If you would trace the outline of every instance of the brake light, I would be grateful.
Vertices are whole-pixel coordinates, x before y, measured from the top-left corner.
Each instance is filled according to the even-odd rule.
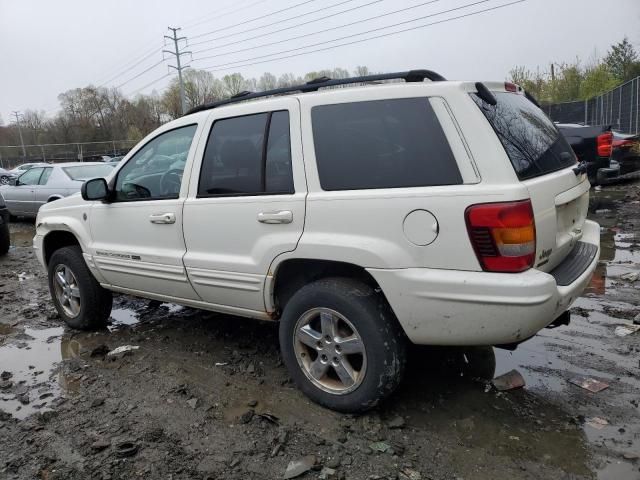
[[[604,157],[608,157],[611,155],[612,151],[613,140],[613,136],[612,132],[605,132],[597,137],[597,151],[599,156]]]
[[[506,91],[509,92],[517,92],[519,89],[518,85],[515,84],[510,82],[505,82],[504,86]]]
[[[534,266],[536,245],[535,223],[530,199],[522,201],[480,204],[469,206],[465,212],[467,227],[471,242],[483,270],[494,272],[521,272]]]

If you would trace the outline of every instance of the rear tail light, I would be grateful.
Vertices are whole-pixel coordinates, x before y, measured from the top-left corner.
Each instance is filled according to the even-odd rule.
[[[494,272],[521,272],[532,267],[535,259],[536,242],[534,217],[530,200],[523,201],[479,204],[468,207],[465,213],[468,231],[470,239],[483,270]]]
[[[610,131],[602,134],[597,137],[597,151],[599,156],[604,157],[609,157],[612,152],[613,139],[613,135]]]

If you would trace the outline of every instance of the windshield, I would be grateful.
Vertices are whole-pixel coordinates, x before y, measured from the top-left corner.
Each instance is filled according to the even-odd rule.
[[[63,171],[73,180],[87,180],[89,179],[108,176],[113,170],[114,166],[107,164],[102,165],[83,165],[68,167],[63,167]]]
[[[475,94],[471,95],[493,128],[502,144],[520,180],[532,178],[565,168],[576,163],[576,158],[570,146],[550,119],[537,107],[523,95],[506,92],[492,92],[498,102],[493,106],[486,103]]]

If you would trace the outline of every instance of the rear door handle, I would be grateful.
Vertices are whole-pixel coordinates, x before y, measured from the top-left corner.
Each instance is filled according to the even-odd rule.
[[[174,213],[163,213],[161,214],[153,214],[149,216],[150,222],[156,224],[174,224],[176,221],[176,217]]]
[[[292,223],[293,219],[293,215],[291,211],[287,210],[279,210],[281,211],[260,212],[257,216],[257,220],[262,223],[271,224],[287,224]]]

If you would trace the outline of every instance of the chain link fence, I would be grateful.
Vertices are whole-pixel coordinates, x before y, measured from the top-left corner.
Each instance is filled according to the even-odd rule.
[[[546,105],[543,108],[552,120],[562,123],[575,123],[600,126],[609,125],[615,130],[626,133],[636,134],[640,132],[640,77],[636,77],[610,91],[589,100]]]
[[[110,141],[55,144],[23,145],[0,146],[0,168],[11,169],[22,163],[43,162],[62,162],[85,161],[101,160],[103,156],[113,157],[126,154],[137,142],[128,140],[114,140]]]

